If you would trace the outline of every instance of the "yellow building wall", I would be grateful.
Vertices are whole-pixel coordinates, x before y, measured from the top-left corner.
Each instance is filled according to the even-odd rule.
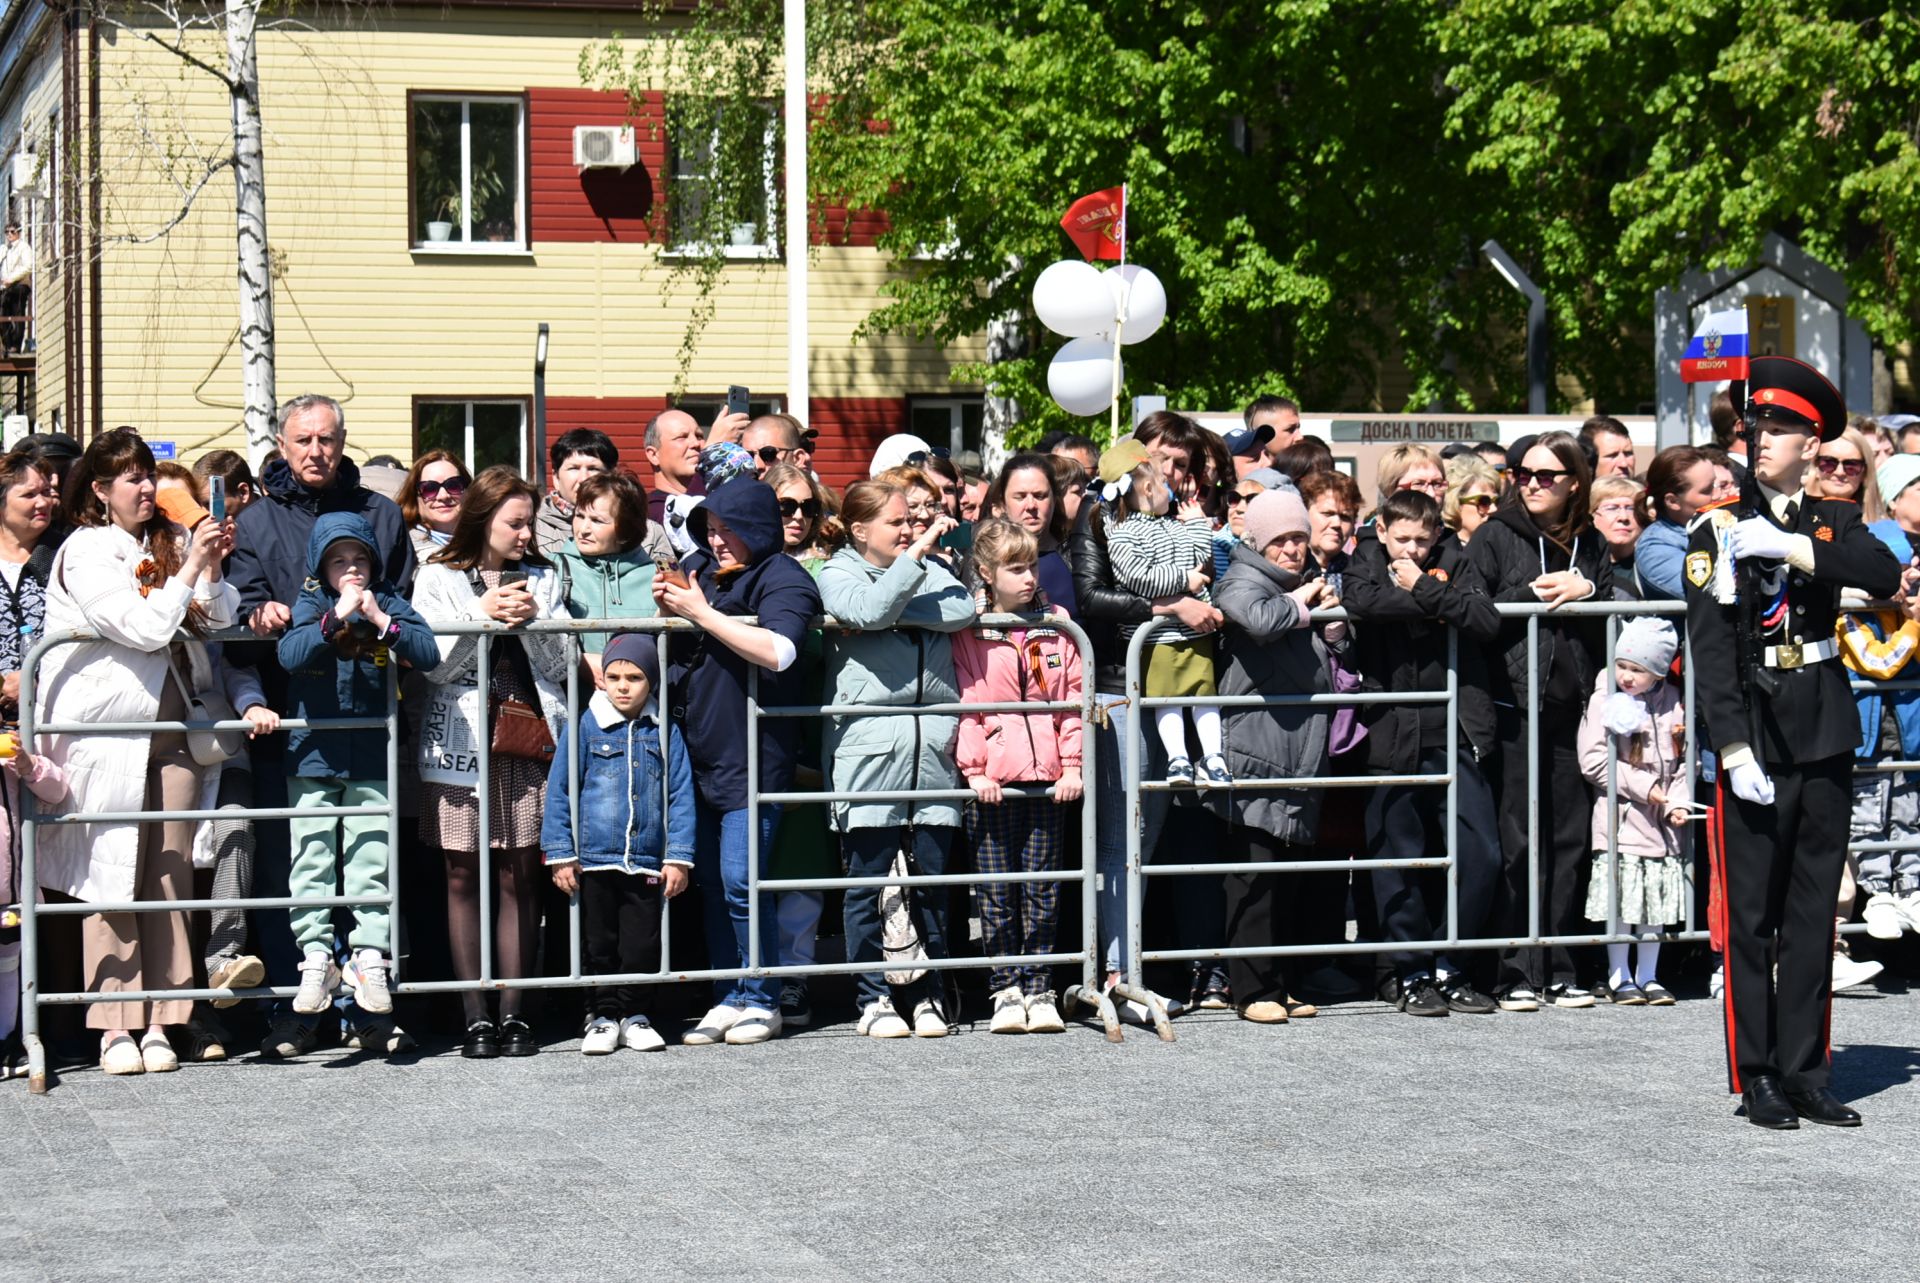
[[[323,391],[345,402],[354,453],[410,453],[414,395],[520,396],[529,393],[536,322],[550,322],[549,396],[663,396],[676,385],[678,351],[697,298],[654,245],[535,242],[527,254],[484,256],[413,251],[408,244],[408,90],[519,91],[529,87],[579,88],[579,51],[618,25],[605,15],[547,12],[353,10],[351,24],[262,34],[260,45],[270,241],[279,265],[276,298],[278,396]],[[227,102],[220,83],[123,34],[102,45],[102,172],[107,179],[102,307],[105,423],[131,423],[189,456],[238,441],[240,377],[232,179],[222,173],[166,236],[139,243],[179,213],[181,191],[227,138]],[[979,357],[978,345],[947,350],[894,338],[853,343],[853,330],[875,307],[889,268],[880,250],[840,246],[814,249],[809,299],[812,394],[848,397],[951,393],[950,364]],[[783,396],[786,383],[786,267],[779,262],[728,267],[685,385],[688,392],[718,392],[733,382]]]

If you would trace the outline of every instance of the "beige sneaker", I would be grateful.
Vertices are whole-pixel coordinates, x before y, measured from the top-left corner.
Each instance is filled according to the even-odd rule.
[[[159,1030],[150,1030],[140,1039],[139,1048],[145,1071],[152,1073],[172,1072],[178,1069],[179,1063],[177,1056],[166,1034]]]
[[[1009,986],[992,994],[993,1008],[988,1031],[995,1034],[1025,1034],[1028,1030],[1028,1012],[1021,993],[1016,987]]]
[[[145,1073],[146,1067],[140,1048],[128,1033],[122,1031],[109,1040],[103,1042],[100,1057],[100,1066],[103,1072],[109,1075],[132,1075]]]
[[[265,978],[264,965],[258,957],[249,954],[223,958],[208,975],[208,987],[219,989],[244,989],[259,986]],[[233,996],[210,1000],[213,1007],[225,1009],[236,1005],[242,1000]]]
[[[1065,1025],[1057,1006],[1055,995],[1051,990],[1032,997],[1026,1004],[1027,1012],[1026,1030],[1030,1033],[1061,1033],[1065,1031]]]
[[[1254,1023],[1275,1024],[1287,1023],[1289,1018],[1287,1007],[1284,1003],[1276,1001],[1257,1001],[1238,1008],[1241,1018]]]

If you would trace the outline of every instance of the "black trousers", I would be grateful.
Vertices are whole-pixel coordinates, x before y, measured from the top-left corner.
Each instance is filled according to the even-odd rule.
[[[610,870],[579,874],[584,974],[597,975],[651,972],[661,968],[660,948],[663,899],[660,882],[641,876]],[[594,987],[586,1013],[589,1020],[600,1017],[620,1020],[630,1016],[647,1014],[646,996],[650,986],[629,984]]]
[[[1289,888],[1296,888],[1302,875],[1276,872],[1231,873],[1225,877],[1225,930],[1226,948],[1296,945],[1305,942],[1298,916],[1299,901]],[[1242,1007],[1258,1001],[1283,1001],[1289,996],[1282,957],[1235,957],[1227,960],[1228,980],[1235,1004]],[[1246,860],[1250,863],[1316,859],[1319,852],[1311,846],[1292,846],[1263,831],[1233,826],[1228,849],[1244,841]]]
[[[1469,748],[1461,745],[1456,797],[1456,855],[1460,939],[1472,939],[1484,930],[1501,880],[1502,864],[1499,829],[1492,792]],[[1368,859],[1405,859],[1445,855],[1446,792],[1437,786],[1391,786],[1373,790],[1367,805],[1366,823]],[[1446,870],[1374,869],[1371,878],[1384,940],[1400,942],[1445,938]],[[1435,969],[1435,954],[1401,951],[1390,956],[1401,978]],[[1444,773],[1446,766],[1444,749],[1425,753],[1417,768],[1420,774]]]
[[[1777,1075],[1789,1090],[1810,1090],[1827,1086],[1836,899],[1844,866],[1851,805],[1851,755],[1841,754],[1812,763],[1766,766],[1777,792],[1773,806],[1757,806],[1739,799],[1720,781],[1710,844],[1720,882],[1730,1089],[1738,1093],[1754,1075]]]
[[[1492,919],[1500,931],[1515,937],[1528,935],[1531,894],[1540,895],[1542,935],[1585,933],[1584,906],[1591,861],[1590,833],[1592,798],[1578,762],[1577,742],[1580,711],[1548,707],[1540,714],[1538,786],[1539,877],[1536,887],[1529,878],[1528,806],[1536,791],[1529,782],[1526,719],[1516,710],[1501,708],[1499,724],[1503,781],[1499,799],[1503,871]],[[1498,987],[1574,983],[1577,975],[1573,957],[1567,946],[1509,949],[1501,959]]]

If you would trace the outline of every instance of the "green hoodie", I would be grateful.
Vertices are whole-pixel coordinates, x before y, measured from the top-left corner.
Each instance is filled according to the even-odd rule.
[[[550,555],[566,577],[566,601],[571,616],[576,619],[597,618],[640,619],[657,614],[651,588],[657,567],[643,545],[618,555],[592,556],[581,553],[571,539],[558,552]],[[588,633],[581,636],[582,649],[589,655],[601,655],[609,641],[610,633]]]

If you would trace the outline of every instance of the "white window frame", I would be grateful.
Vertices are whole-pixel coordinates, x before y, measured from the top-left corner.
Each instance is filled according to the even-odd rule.
[[[408,97],[408,113],[425,103],[456,103],[461,106],[460,149],[461,221],[455,232],[458,239],[451,237],[446,241],[415,240],[410,247],[417,253],[482,255],[523,254],[530,252],[528,219],[527,104],[523,94],[459,94],[415,92]],[[516,109],[515,148],[515,240],[505,242],[472,240],[472,165],[470,109],[473,104],[511,105]],[[411,186],[415,181],[415,154],[407,157],[407,181]],[[419,147],[419,139],[412,139],[413,149]],[[440,221],[421,219],[422,228],[427,221]]]
[[[528,444],[529,420],[527,403],[523,399],[482,397],[466,400],[451,398],[422,397],[417,404],[422,411],[430,406],[459,406],[463,408],[463,434],[460,453],[469,472],[476,475],[481,471],[475,458],[475,436],[474,413],[477,406],[513,406],[519,413],[519,426],[517,437],[519,448],[517,471],[523,476],[528,475]],[[418,446],[416,422],[416,451]]]
[[[964,443],[964,412],[967,407],[982,408],[984,437],[984,396],[964,397],[928,397],[912,396],[909,401],[909,426],[921,410],[947,410],[949,419],[949,433],[946,442],[927,441],[929,445],[945,445],[954,455],[967,448]]]
[[[780,195],[777,179],[779,159],[777,110],[771,102],[760,104],[766,109],[767,121],[763,136],[762,174],[766,215],[762,227],[763,242],[749,245],[728,244],[720,248],[725,258],[737,260],[772,260],[780,257],[778,202]],[[708,138],[708,174],[680,174],[682,151],[676,146],[670,148],[668,182],[672,184],[695,179],[711,184],[711,166],[719,145],[719,132],[717,124]],[[681,239],[679,227],[669,226],[670,242],[665,251],[667,257],[704,257],[712,253],[714,246]]]

